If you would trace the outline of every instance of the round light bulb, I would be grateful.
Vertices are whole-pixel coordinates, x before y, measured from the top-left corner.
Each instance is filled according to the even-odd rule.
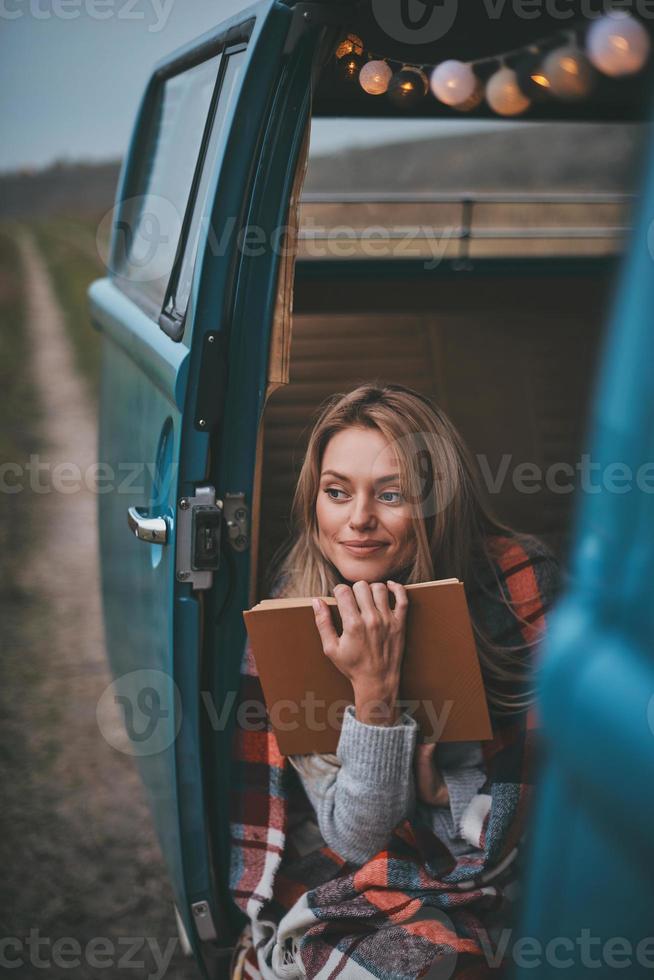
[[[338,60],[351,54],[361,55],[363,52],[363,42],[356,34],[349,34],[340,41],[335,51],[335,56]]]
[[[571,45],[551,51],[543,61],[543,73],[549,82],[549,88],[552,94],[564,100],[577,100],[586,97],[594,86],[596,79],[596,72],[584,54],[576,47]]]
[[[473,110],[479,106],[483,100],[484,96],[484,87],[480,80],[478,80],[476,88],[467,100],[452,107],[456,110],[462,112],[468,112]]]
[[[515,71],[507,67],[503,67],[493,74],[486,84],[486,99],[492,110],[501,115],[514,116],[523,112],[531,105],[530,101],[519,88]]]
[[[388,89],[393,73],[389,65],[384,60],[374,60],[366,63],[361,69],[359,76],[359,81],[364,91],[371,95],[380,95],[385,93]]]
[[[356,54],[351,54],[345,56],[336,62],[336,75],[341,81],[348,82],[356,81],[363,66],[363,61],[362,57]]]
[[[596,20],[589,29],[586,38],[586,48],[589,59],[596,68],[608,76],[617,77],[636,73],[644,66],[648,58],[651,46],[649,34],[642,24],[629,14],[623,11],[615,11]]]
[[[397,107],[412,107],[422,100],[428,91],[429,85],[427,77],[422,70],[413,66],[405,66],[400,71],[393,75],[388,88],[388,97]]]
[[[470,65],[457,60],[451,59],[438,64],[431,75],[430,82],[431,89],[435,97],[444,104],[451,106],[458,106],[468,101],[473,95],[478,87],[478,79]]]
[[[546,102],[551,96],[550,81],[544,71],[541,52],[537,49],[528,51],[515,68],[518,86],[526,97],[533,102]]]

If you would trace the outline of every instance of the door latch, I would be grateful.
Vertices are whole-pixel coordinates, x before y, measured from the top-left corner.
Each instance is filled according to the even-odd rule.
[[[223,523],[227,530],[227,543],[236,551],[241,552],[247,549],[249,542],[249,512],[243,492],[226,492],[224,501],[216,498],[216,491],[212,485],[196,487],[194,496],[181,497],[178,504],[177,524],[176,578],[179,582],[189,582],[194,590],[205,590],[211,587],[214,573],[219,569],[223,528]]]
[[[243,551],[249,546],[249,520],[248,509],[245,503],[245,496],[243,492],[225,492],[224,511],[225,522],[228,530],[229,542],[235,551]]]
[[[189,582],[195,590],[203,590],[212,587],[213,573],[219,569],[222,524],[223,502],[216,498],[215,488],[211,486],[196,487],[195,496],[182,497],[178,503],[176,573],[178,581]]]

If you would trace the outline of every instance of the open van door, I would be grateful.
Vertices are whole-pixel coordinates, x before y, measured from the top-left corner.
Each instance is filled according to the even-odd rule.
[[[565,971],[576,978],[613,976],[620,969],[633,979],[650,976],[654,967],[654,845],[651,834],[654,811],[654,630],[652,583],[654,576],[654,385],[651,377],[654,363],[652,247],[652,216],[654,212],[654,146],[650,141],[636,223],[615,298],[593,410],[590,453],[592,475],[579,503],[568,588],[553,616],[542,654],[539,701],[547,750],[533,820],[525,902],[516,937],[509,937],[508,958],[514,965],[512,978],[555,978]]]
[[[90,286],[91,319],[102,334],[99,458],[104,483],[98,498],[106,643],[114,679],[110,694],[123,710],[129,750],[140,766],[183,929],[206,974],[215,976],[240,923],[227,898],[228,855],[226,800],[230,743],[228,691],[236,689],[245,635],[241,611],[249,601],[249,523],[258,422],[267,390],[268,353],[280,268],[279,231],[285,227],[294,177],[306,145],[313,71],[338,28],[342,4],[290,3],[262,0],[158,65],[146,90],[122,173],[113,216],[108,276]]]

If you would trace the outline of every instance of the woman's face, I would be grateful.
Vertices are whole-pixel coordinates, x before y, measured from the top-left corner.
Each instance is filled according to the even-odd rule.
[[[328,443],[323,455],[316,509],[320,545],[323,555],[333,563],[346,581],[386,582],[413,560],[415,544],[409,506],[400,493],[398,462],[391,446],[379,430],[353,426],[335,434]]]

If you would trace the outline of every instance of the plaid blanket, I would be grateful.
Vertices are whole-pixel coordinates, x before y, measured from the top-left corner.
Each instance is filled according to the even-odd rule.
[[[494,739],[481,743],[488,779],[469,805],[461,822],[466,839],[478,849],[455,858],[441,840],[417,817],[399,823],[386,846],[363,865],[351,864],[325,845],[301,855],[286,847],[290,815],[308,805],[296,772],[279,751],[271,728],[237,727],[234,746],[235,776],[232,784],[230,889],[233,899],[250,920],[234,960],[245,978],[289,977],[406,980],[420,977],[472,979],[504,976],[508,964],[497,935],[509,921],[540,744],[535,709],[524,712],[507,716],[491,711]],[[558,566],[545,546],[500,537],[492,539],[496,579],[467,593],[468,600],[495,643],[523,648],[535,664],[528,642],[540,641],[547,611],[558,589]],[[246,642],[240,696],[243,701],[264,702],[252,653]],[[500,590],[518,606],[519,622],[498,599]]]

